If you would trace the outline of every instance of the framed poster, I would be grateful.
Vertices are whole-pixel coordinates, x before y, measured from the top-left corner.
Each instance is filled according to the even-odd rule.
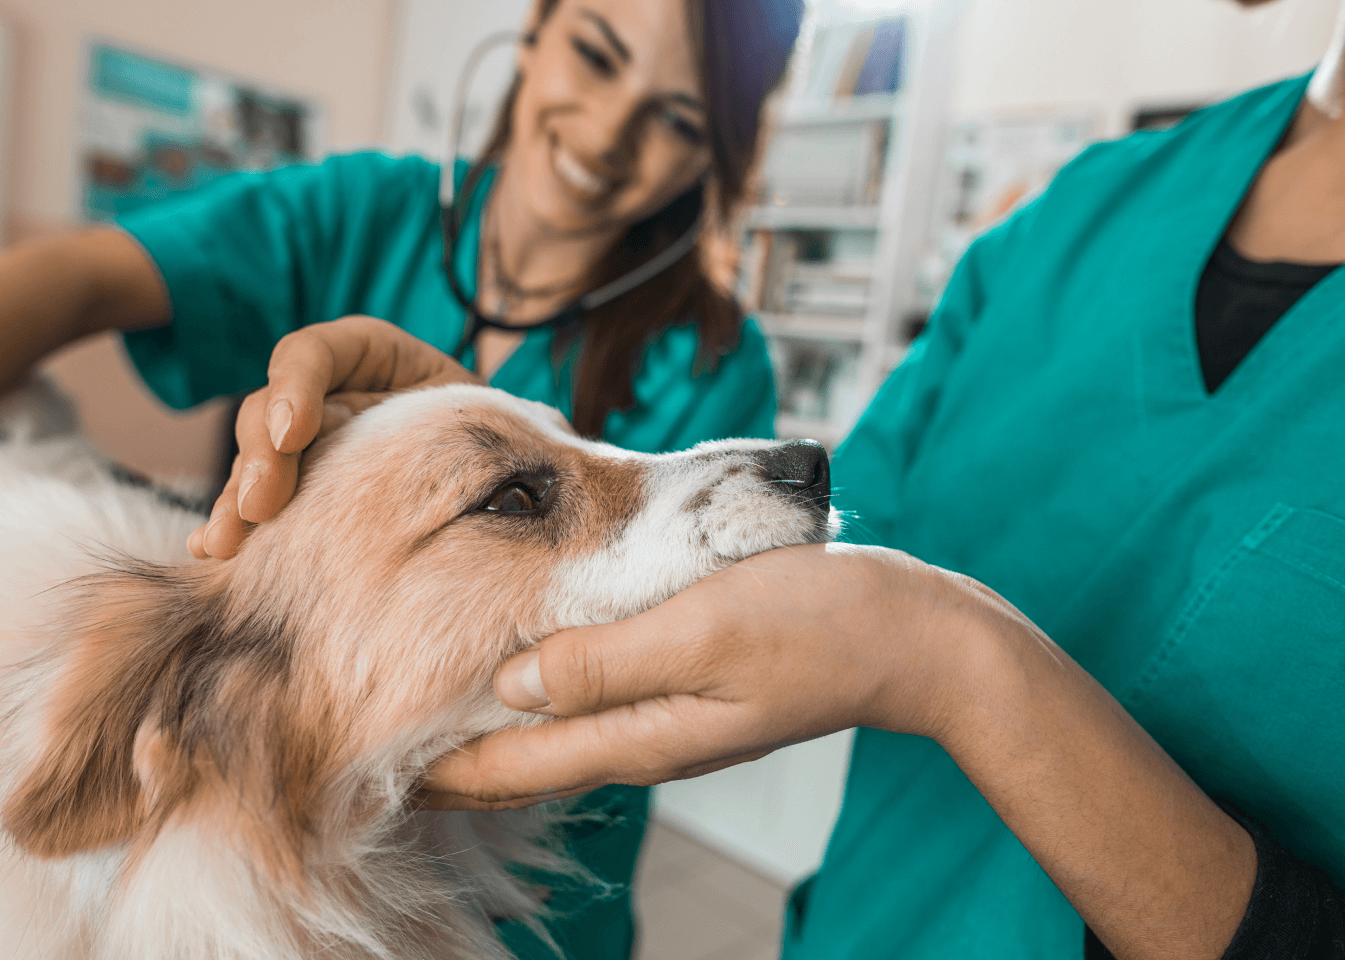
[[[321,154],[321,113],[314,103],[213,71],[174,64],[105,43],[90,45],[86,93],[85,119],[79,143],[80,208],[87,220],[109,220],[165,198],[192,191],[236,170],[260,170],[311,159]]]

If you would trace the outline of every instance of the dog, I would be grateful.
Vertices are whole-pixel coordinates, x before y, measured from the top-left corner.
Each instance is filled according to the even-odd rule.
[[[557,411],[489,388],[455,384],[395,395],[353,419],[306,453],[297,494],[276,519],[258,526],[231,561],[191,561],[183,544],[203,517],[150,490],[119,483],[79,437],[32,428],[69,419],[30,411],[52,401],[40,392],[0,425],[0,942],[10,960],[452,960],[508,958],[491,918],[518,916],[544,936],[537,894],[505,868],[509,863],[568,869],[553,842],[554,812],[416,813],[410,799],[433,760],[490,731],[546,720],[506,710],[492,695],[492,675],[503,660],[560,629],[631,617],[731,563],[770,548],[828,540],[834,533],[826,455],[816,444],[726,440],[667,455],[641,455],[577,437]]]

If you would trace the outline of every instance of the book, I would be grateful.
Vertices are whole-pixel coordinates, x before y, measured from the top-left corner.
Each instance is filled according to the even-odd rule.
[[[904,55],[906,24],[903,19],[895,18],[881,21],[875,25],[871,44],[852,91],[854,96],[893,93],[900,89]]]
[[[867,59],[875,37],[875,25],[866,25],[859,28],[854,34],[837,77],[832,93],[834,99],[843,99],[853,96],[858,81]]]

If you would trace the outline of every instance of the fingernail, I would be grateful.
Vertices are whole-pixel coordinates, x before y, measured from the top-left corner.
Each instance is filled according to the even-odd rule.
[[[273,405],[268,416],[268,426],[271,440],[274,447],[278,452],[292,424],[293,416],[293,408],[290,401],[281,399]]]
[[[238,498],[238,508],[241,517],[245,515],[245,502],[250,492],[261,475],[265,472],[263,464],[255,462],[247,464],[241,474]]]
[[[208,522],[202,531],[201,542],[202,549],[210,556],[210,538],[212,533],[217,527],[220,522],[220,518],[216,517]]]
[[[515,710],[526,711],[536,710],[550,706],[551,702],[541,678],[540,667],[540,651],[530,650],[513,658],[504,665],[496,675],[494,685],[497,698],[505,705]]]

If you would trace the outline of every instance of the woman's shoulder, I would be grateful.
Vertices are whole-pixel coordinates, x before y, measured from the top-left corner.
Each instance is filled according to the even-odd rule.
[[[260,207],[245,200],[254,195],[268,197],[268,210],[308,218],[316,216],[343,222],[361,211],[377,216],[413,206],[424,207],[437,205],[439,166],[418,156],[393,156],[376,151],[334,154],[316,162],[292,164],[265,171],[235,173],[183,200],[181,206],[210,208],[222,206],[244,217]]]
[[[307,169],[321,176],[337,177],[352,185],[362,182],[390,180],[423,184],[431,181],[437,184],[440,170],[439,165],[418,155],[412,154],[398,156],[375,150],[368,150],[333,154],[316,163],[280,168],[277,172],[283,175],[285,171]]]
[[[1172,127],[1159,130],[1141,130],[1119,139],[1096,143],[1087,148],[1061,170],[1050,186],[1048,194],[1087,187],[1095,189],[1101,180],[1112,178],[1127,179],[1139,170],[1151,175],[1156,167],[1184,170],[1194,165],[1218,164],[1232,151],[1263,141],[1269,128],[1287,125],[1305,93],[1308,77],[1302,76],[1266,85],[1192,112]]]
[[[397,203],[403,200],[411,200],[417,203],[433,202],[437,200],[440,166],[417,155],[394,156],[374,150],[333,155],[316,164],[282,168],[274,173],[279,181],[315,182],[327,187],[345,204],[367,198],[375,198],[382,203]]]

